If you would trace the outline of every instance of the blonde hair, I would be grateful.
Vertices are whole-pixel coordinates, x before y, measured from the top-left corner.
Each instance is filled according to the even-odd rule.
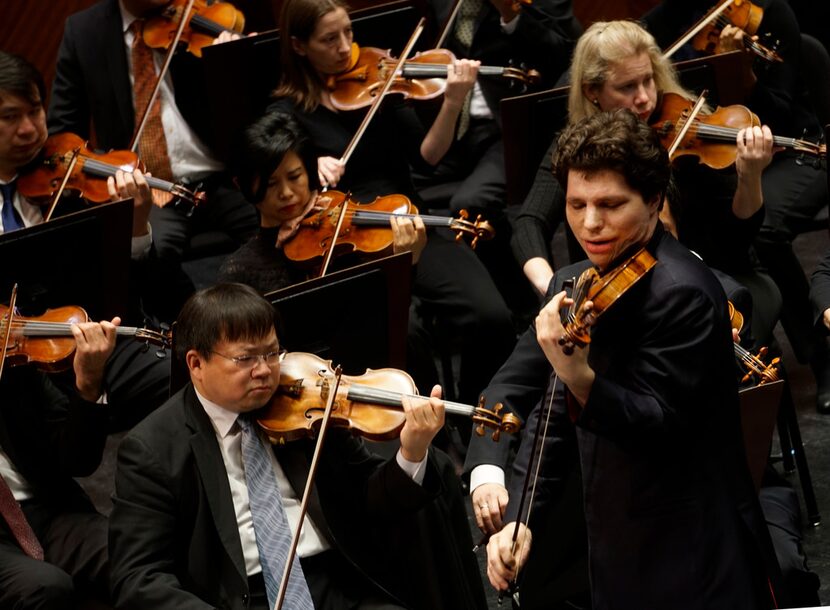
[[[349,11],[349,7],[344,0],[286,0],[282,6],[279,23],[282,73],[279,86],[271,95],[276,98],[288,97],[293,100],[298,107],[307,112],[313,112],[320,103],[324,85],[307,58],[296,53],[292,43],[293,39],[306,43],[314,32],[318,22],[325,15],[339,8]]]
[[[600,87],[605,83],[613,66],[627,58],[647,53],[651,61],[656,89],[660,93],[676,93],[688,98],[695,98],[680,85],[677,73],[672,65],[663,55],[653,36],[637,23],[629,20],[607,22],[595,22],[585,31],[576,44],[571,65],[571,82],[569,96],[569,122],[573,123],[602,111],[599,107],[585,96],[583,89],[586,85]]]

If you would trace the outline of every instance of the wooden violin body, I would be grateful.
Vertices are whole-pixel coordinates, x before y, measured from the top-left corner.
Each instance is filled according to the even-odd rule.
[[[210,0],[196,0],[179,42],[187,43],[187,51],[198,57],[202,57],[202,48],[212,45],[216,37],[225,30],[240,33],[244,30],[245,20],[244,15],[230,3]],[[163,8],[158,16],[148,19],[143,31],[144,42],[151,48],[168,48],[182,19],[182,15],[187,4],[187,0],[174,0]]]
[[[610,307],[627,291],[642,278],[658,263],[647,249],[643,248],[618,266],[601,275],[592,267],[582,273],[575,286],[572,297],[574,302],[570,309],[564,327],[566,337],[562,343],[566,347],[566,351],[572,350],[574,345],[584,347],[590,343],[590,328],[601,314]],[[589,300],[594,305],[589,312],[585,311],[584,305]]]
[[[322,422],[325,406],[334,385],[334,375],[330,362],[308,353],[290,351],[281,362],[279,386],[271,402],[256,419],[273,444],[281,444],[303,438],[314,438]],[[404,396],[417,397],[417,390],[411,377],[403,371],[392,369],[369,370],[361,376],[342,375],[334,401],[328,427],[348,429],[354,434],[373,440],[388,440],[397,437],[405,422],[401,401]],[[513,414],[500,415],[500,407],[492,411],[445,401],[446,412],[470,416],[477,425],[476,432],[483,436],[485,427],[494,428],[494,439],[502,432],[515,433],[521,424]]]
[[[344,111],[360,109],[372,104],[395,66],[396,61],[388,51],[372,47],[360,47],[358,59],[354,66],[345,72],[332,78],[330,97],[333,107]],[[415,100],[426,100],[433,99],[443,94],[446,88],[446,80],[449,67],[455,62],[456,58],[448,49],[434,49],[419,53],[404,63],[401,73],[394,78],[389,93],[396,93]],[[505,78],[524,84],[534,84],[540,79],[538,72],[532,70],[526,71],[511,67],[480,66],[479,76],[492,76]]]
[[[63,181],[67,177],[66,188],[95,203],[103,203],[110,200],[106,179],[120,169],[130,172],[137,168],[143,171],[144,167],[135,153],[127,150],[96,153],[89,149],[83,139],[71,132],[51,135],[44,145],[38,161],[30,165],[18,179],[17,187],[21,195],[35,202],[40,201],[47,203],[60,188]],[[204,194],[191,192],[180,185],[149,176],[146,180],[151,188],[167,192],[196,206],[204,200]]]
[[[770,49],[757,41],[756,33],[763,18],[763,9],[747,0],[723,0],[713,8],[663,53],[665,57],[670,57],[682,46],[690,40],[693,47],[697,50],[710,55],[720,52],[720,38],[722,30],[727,26],[733,26],[745,32],[742,40],[745,48],[762,59],[769,62],[782,62],[783,60],[774,48]]]
[[[693,119],[689,129],[677,145],[671,159],[686,155],[697,157],[700,162],[715,169],[723,169],[735,163],[737,152],[736,136],[741,129],[761,125],[759,118],[746,107],[738,105],[719,107],[713,112],[706,114],[701,113]],[[681,96],[673,93],[663,93],[658,116],[651,121],[651,125],[658,133],[664,146],[669,149],[690,117],[693,103]],[[804,154],[819,157],[826,157],[826,145],[793,138],[774,136],[773,141],[774,146],[793,149]]]
[[[302,220],[299,231],[282,247],[287,258],[301,265],[311,267],[318,265],[333,245],[334,249],[333,256],[352,253],[373,257],[392,254],[393,240],[389,216],[394,215],[413,217],[418,215],[418,210],[406,196],[398,194],[382,196],[369,203],[357,203],[341,192],[330,190],[317,196],[320,209],[313,211]],[[459,240],[462,235],[471,235],[474,246],[478,239],[491,239],[494,233],[492,227],[479,217],[474,221],[468,221],[465,212],[460,219],[442,217],[420,216],[426,225],[447,227],[457,232]]]
[[[58,372],[66,370],[71,366],[76,346],[71,332],[67,335],[38,336],[27,334],[24,329],[29,322],[56,323],[67,325],[82,323],[88,321],[87,312],[81,308],[74,306],[67,306],[48,310],[42,316],[32,317],[15,316],[7,349],[5,363],[12,367],[36,362],[40,369],[49,372]],[[2,318],[0,325],[0,336],[4,336],[8,325],[8,308],[0,304],[0,314]]]
[[[11,366],[34,364],[46,372],[60,372],[66,370],[72,365],[76,344],[71,329],[71,325],[87,322],[89,318],[85,310],[77,306],[65,306],[48,310],[40,316],[26,316],[14,314],[6,354],[5,363]],[[118,326],[115,333],[120,336],[128,336],[164,347],[170,347],[170,337],[168,333],[163,333],[141,328]],[[4,337],[8,328],[9,313],[8,306],[0,305],[0,337]]]

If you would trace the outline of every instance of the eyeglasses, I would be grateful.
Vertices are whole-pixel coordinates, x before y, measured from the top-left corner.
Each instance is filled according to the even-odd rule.
[[[231,361],[239,368],[243,370],[251,370],[256,367],[260,360],[270,367],[275,366],[282,361],[287,352],[284,348],[277,351],[273,351],[262,354],[254,354],[238,356],[228,356],[215,351],[210,351],[214,354]]]

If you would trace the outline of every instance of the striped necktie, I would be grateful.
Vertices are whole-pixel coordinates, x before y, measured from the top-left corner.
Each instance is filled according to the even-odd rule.
[[[284,568],[290,550],[292,535],[284,510],[268,448],[262,442],[250,420],[242,416],[237,420],[242,430],[242,451],[251,512],[262,571],[270,608],[275,605]],[[314,610],[313,602],[298,557],[295,553],[283,607],[292,610]]]

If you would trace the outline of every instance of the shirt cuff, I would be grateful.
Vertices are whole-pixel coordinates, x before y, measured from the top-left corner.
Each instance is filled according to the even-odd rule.
[[[419,485],[422,485],[425,475],[425,465],[427,461],[427,456],[422,460],[418,462],[413,462],[405,459],[399,449],[396,455],[396,462],[400,467],[413,481]]]
[[[515,18],[508,23],[507,23],[500,17],[500,24],[503,31],[504,32],[509,35],[513,33],[516,29],[518,23],[521,18],[521,14],[517,14]]]
[[[505,477],[504,470],[498,466],[490,464],[483,464],[475,467],[471,472],[470,479],[470,493],[472,494],[476,488],[484,484],[498,484],[505,488]]]
[[[149,253],[152,243],[152,228],[149,222],[147,225],[148,233],[145,235],[131,238],[131,259],[136,260],[140,260],[146,258]]]

